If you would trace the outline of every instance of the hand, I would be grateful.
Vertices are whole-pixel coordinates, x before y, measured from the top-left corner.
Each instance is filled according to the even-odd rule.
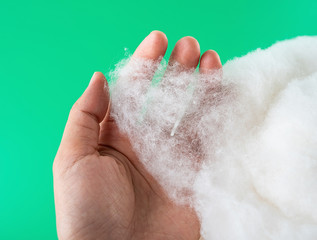
[[[97,72],[93,76],[88,87],[71,109],[62,140],[53,165],[57,228],[59,239],[75,240],[86,239],[165,239],[199,239],[200,226],[198,218],[193,209],[186,206],[175,205],[167,196],[159,184],[142,166],[132,149],[129,139],[120,133],[115,123],[109,116],[109,96],[106,80],[102,73]],[[198,42],[193,37],[184,37],[177,42],[172,52],[169,63],[178,62],[185,68],[196,68],[199,62],[200,50]],[[133,54],[132,58],[145,58],[155,60],[164,55],[167,47],[167,38],[162,32],[154,31],[145,38]],[[220,60],[216,52],[209,50],[202,55],[200,62],[199,71],[204,72],[221,67]]]

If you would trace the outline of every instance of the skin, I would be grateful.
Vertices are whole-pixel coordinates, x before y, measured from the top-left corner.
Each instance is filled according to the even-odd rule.
[[[119,132],[115,122],[109,116],[110,103],[108,89],[104,87],[106,80],[102,73],[95,72],[88,87],[71,109],[60,146],[54,161],[53,167],[57,230],[59,239],[75,240],[88,239],[153,239],[192,239],[199,240],[200,225],[196,213],[188,206],[178,206],[170,200],[158,183],[143,167],[133,151],[128,138]],[[221,64],[218,54],[212,50],[208,50],[200,57],[200,48],[197,40],[192,37],[184,37],[176,43],[169,60],[169,65],[176,61],[180,63],[183,69],[196,68],[200,62],[199,69],[200,73],[205,73],[211,70],[221,68]],[[167,39],[164,33],[157,31],[153,31],[143,40],[133,54],[133,58],[144,58],[156,60],[165,54],[167,47]]]

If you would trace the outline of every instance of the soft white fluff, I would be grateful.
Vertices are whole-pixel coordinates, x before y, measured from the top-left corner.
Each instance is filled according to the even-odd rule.
[[[192,70],[181,71],[178,65],[169,66],[166,72],[166,61],[134,60],[127,59],[120,62],[111,74],[112,115],[117,122],[120,129],[129,136],[136,152],[145,166],[162,185],[175,201],[193,204],[201,220],[201,234],[206,239],[317,239],[317,37],[299,37],[294,39],[280,42],[265,50],[258,49],[243,57],[227,62],[222,69],[202,75]],[[154,81],[151,83],[154,72]]]

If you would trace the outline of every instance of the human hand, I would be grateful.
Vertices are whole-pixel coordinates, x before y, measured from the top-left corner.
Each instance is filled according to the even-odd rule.
[[[102,73],[95,73],[87,89],[71,109],[62,140],[54,162],[53,169],[57,227],[58,235],[60,239],[181,239],[199,239],[199,221],[193,209],[187,206],[180,206],[171,201],[159,184],[143,167],[133,150],[127,136],[120,133],[116,124],[109,116],[109,96],[106,80]],[[184,69],[196,68],[199,62],[200,52],[198,41],[191,37],[184,37],[177,42],[168,63],[179,62]],[[167,43],[166,36],[161,32],[155,31],[146,37],[133,54],[132,58],[143,58],[156,60],[165,54]],[[221,68],[220,59],[215,51],[206,51],[201,57],[199,71],[203,73],[213,69]]]

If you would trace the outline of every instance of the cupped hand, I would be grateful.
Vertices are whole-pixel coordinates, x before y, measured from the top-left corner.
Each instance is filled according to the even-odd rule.
[[[198,218],[193,209],[188,206],[176,204],[170,200],[160,185],[144,168],[133,151],[128,138],[119,131],[115,121],[109,117],[110,106],[109,101],[109,94],[105,77],[102,73],[96,72],[93,76],[87,88],[71,109],[60,146],[53,164],[55,201],[58,239],[76,240],[87,239],[165,239],[190,239],[199,240],[200,227]],[[196,68],[200,60],[199,71],[204,74],[210,70],[221,68],[221,62],[216,52],[211,50],[206,51],[200,59],[200,49],[198,42],[193,37],[184,37],[177,42],[169,59],[169,63],[178,62],[183,69]],[[154,31],[145,38],[133,54],[132,58],[143,58],[156,60],[164,56],[167,46],[167,39],[163,32]]]

